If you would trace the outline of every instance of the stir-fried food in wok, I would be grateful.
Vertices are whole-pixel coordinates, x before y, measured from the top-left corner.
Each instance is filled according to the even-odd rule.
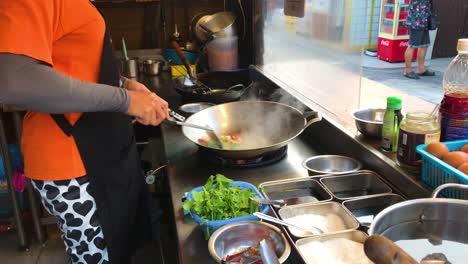
[[[230,150],[235,150],[240,149],[242,141],[238,135],[218,135],[219,140],[222,142],[223,149]],[[198,142],[202,145],[211,148],[217,148],[218,146],[215,139],[209,136],[210,135],[206,135],[201,138],[198,139]]]

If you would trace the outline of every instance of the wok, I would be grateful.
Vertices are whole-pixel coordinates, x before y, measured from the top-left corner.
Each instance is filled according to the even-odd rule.
[[[197,102],[224,103],[239,100],[239,99],[250,85],[251,83],[248,69],[244,70],[240,70],[225,72],[213,72],[201,73],[197,75],[198,81],[209,87],[210,90],[202,91],[186,77],[182,76],[174,80],[174,89],[188,101]]]
[[[287,145],[292,140],[302,133],[303,130],[312,124],[321,120],[321,115],[317,112],[311,112],[303,113],[297,109],[287,105],[274,102],[264,101],[238,101],[214,106],[194,114],[185,120],[188,123],[209,126],[215,131],[217,135],[238,135],[241,141],[239,149],[231,150],[208,147],[200,144],[197,140],[207,135],[204,131],[187,127],[182,128],[183,135],[202,148],[215,152],[218,156],[235,159],[244,159],[253,158]]]

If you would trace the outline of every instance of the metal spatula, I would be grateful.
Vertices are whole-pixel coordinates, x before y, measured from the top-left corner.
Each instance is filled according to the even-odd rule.
[[[189,123],[179,121],[175,120],[168,120],[170,121],[165,121],[176,125],[191,127],[192,128],[201,129],[206,131],[208,136],[215,141],[216,145],[221,149],[223,149],[223,145],[222,142],[216,134],[214,130],[212,128],[205,126],[201,126]]]

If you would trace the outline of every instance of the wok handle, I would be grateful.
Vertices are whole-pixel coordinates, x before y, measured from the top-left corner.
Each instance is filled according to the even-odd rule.
[[[368,237],[364,243],[364,250],[367,257],[376,264],[418,264],[418,262],[392,241],[380,235],[375,235]]]
[[[318,122],[322,120],[322,117],[320,113],[316,111],[311,111],[303,114],[303,116],[307,121],[306,125],[305,125],[304,129],[308,127],[314,123]],[[309,120],[308,120],[309,118],[313,118]]]
[[[468,191],[468,185],[459,184],[453,183],[448,183],[439,186],[434,190],[431,197],[433,198],[437,198],[438,194],[443,190],[449,188],[453,188],[457,189],[464,190]]]
[[[238,85],[234,85],[230,87],[227,90],[226,88],[226,92],[232,91],[241,90],[245,89],[245,86],[242,84],[236,84]]]

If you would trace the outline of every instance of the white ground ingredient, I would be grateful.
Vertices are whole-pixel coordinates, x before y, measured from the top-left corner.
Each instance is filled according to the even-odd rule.
[[[304,257],[307,264],[370,264],[374,263],[367,258],[364,251],[363,244],[344,238],[338,238],[327,240],[322,242],[318,241],[313,241],[299,247],[300,252]]]
[[[312,229],[312,227],[316,227],[320,229],[326,233],[341,231],[347,229],[343,219],[336,214],[332,213],[328,213],[324,215],[308,214],[298,215],[293,217],[286,220],[285,221],[296,225],[300,227],[308,228]],[[290,226],[290,231],[297,236],[306,236],[310,234],[301,230],[291,227]]]

